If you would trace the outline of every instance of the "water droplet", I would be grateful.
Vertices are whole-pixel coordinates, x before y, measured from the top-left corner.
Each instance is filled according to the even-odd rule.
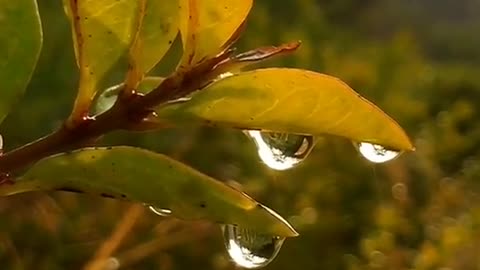
[[[372,162],[377,163],[381,163],[389,161],[397,157],[400,153],[399,151],[391,150],[388,149],[383,146],[369,143],[361,142],[362,143],[358,143],[358,148],[363,157]]]
[[[245,133],[253,139],[257,147],[258,153],[259,156],[264,163],[271,168],[277,170],[287,170],[297,165],[307,157],[314,145],[314,140],[313,136],[298,135],[294,134],[269,132],[263,132],[256,130],[249,130]]]
[[[148,206],[149,209],[156,214],[160,216],[168,217],[169,216],[173,213],[172,212],[170,209],[166,208],[161,208],[153,206]]]
[[[263,267],[270,263],[277,255],[285,239],[281,237],[262,234],[257,233],[250,229],[243,228],[233,225],[228,224],[222,226],[225,245],[229,255],[236,264],[242,267],[251,269],[256,268]]]

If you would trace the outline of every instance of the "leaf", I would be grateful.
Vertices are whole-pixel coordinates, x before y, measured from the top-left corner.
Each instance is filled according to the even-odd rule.
[[[292,237],[297,235],[294,229],[280,216],[243,193],[164,155],[133,147],[120,146],[111,148],[88,148],[74,152],[56,155],[42,160],[37,163],[18,181],[12,185],[4,185],[0,187],[0,194],[5,195],[34,190],[58,190],[75,191],[140,202],[160,208],[167,208],[171,210],[174,216],[184,219],[206,219],[224,224],[234,224],[260,232],[281,236]]]
[[[137,83],[142,79],[143,75],[149,71],[160,61],[171,46],[178,32],[178,1],[174,0],[165,1],[151,0],[139,0],[139,11],[137,15],[136,32],[133,43],[130,49],[130,68],[126,83],[129,88],[135,88]]]
[[[33,72],[40,53],[42,42],[42,30],[37,5],[35,0],[17,0],[13,1],[7,0],[0,0],[0,80],[2,83],[0,87],[0,124],[8,113],[23,94]]]
[[[240,1],[236,0],[180,0],[180,31],[182,39],[184,51],[183,57],[181,63],[184,66],[190,66],[202,61],[204,59],[215,55],[221,51],[224,47],[230,45],[229,42],[239,34],[237,30],[242,26],[252,6],[252,0],[244,0]]]
[[[371,102],[362,97],[339,79],[326,75],[304,70],[284,68],[269,68],[251,71],[227,77],[211,84],[204,89],[193,94],[190,101],[166,106],[157,110],[160,118],[180,120],[201,121],[208,124],[246,129],[256,129],[270,131],[300,134],[319,135],[327,134],[345,137],[358,142],[366,142],[378,144],[396,150],[414,150],[413,145],[401,127],[392,119]]]
[[[106,111],[112,107],[116,101],[119,94],[125,86],[125,82],[120,84],[116,85],[106,89],[99,95],[96,101],[92,112],[96,115],[100,114]],[[163,77],[145,77],[138,86],[136,90],[141,93],[147,93],[159,85],[163,81]]]
[[[138,74],[147,73],[154,65],[160,61],[170,46],[178,30],[178,3],[174,1],[143,0],[139,1],[125,0],[64,0],[65,8],[72,22],[72,31],[77,61],[80,71],[79,91],[75,105],[73,118],[79,118],[89,110],[90,104],[96,93],[99,84],[108,72],[130,48],[133,41],[131,56],[136,58],[133,65],[135,69],[129,76],[133,77],[128,81],[134,81]]]
[[[137,16],[138,5],[138,1],[124,0],[64,0],[65,10],[71,21],[73,38],[76,57],[80,72],[79,90],[77,98],[75,103],[74,112],[80,115],[72,115],[72,117],[77,118],[82,116],[88,111],[90,103],[96,92],[99,83],[121,56],[127,52],[133,37],[134,22]]]

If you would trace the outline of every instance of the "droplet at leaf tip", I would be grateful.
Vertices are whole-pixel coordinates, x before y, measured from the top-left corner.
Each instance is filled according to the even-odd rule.
[[[356,145],[361,155],[366,159],[374,163],[382,163],[390,161],[398,157],[401,153],[401,151],[391,150],[381,145],[364,142],[361,142]]]
[[[410,140],[400,125],[373,103],[364,98],[339,79],[331,76],[311,71],[291,68],[265,68],[244,72],[214,82],[191,96],[191,101],[171,109],[166,107],[164,111],[159,110],[158,114],[166,118],[180,118],[208,122],[222,126],[254,130],[259,129],[292,134],[309,134],[313,136],[333,135],[360,142],[367,141],[403,151],[412,151],[414,148]],[[246,53],[236,60],[248,62],[257,60],[265,55],[257,52]]]
[[[253,230],[243,228],[229,224],[222,226],[224,241],[225,246],[230,257],[237,265],[245,268],[252,269],[263,267],[273,261],[278,254],[286,238],[258,233]]]

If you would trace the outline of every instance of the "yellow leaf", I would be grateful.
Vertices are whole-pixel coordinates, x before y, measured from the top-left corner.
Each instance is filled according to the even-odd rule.
[[[77,119],[83,116],[88,111],[91,101],[95,95],[99,83],[110,69],[129,48],[133,35],[133,28],[138,8],[138,1],[124,0],[64,0],[65,10],[71,21],[75,52],[80,73],[79,89],[76,101],[74,107],[74,115],[71,117]]]
[[[367,142],[381,145],[390,149],[399,150],[414,150],[413,145],[403,130],[394,120],[372,103],[361,96],[337,78],[315,72],[297,69],[281,68],[270,68],[251,71],[228,77],[217,81],[192,95],[190,101],[163,107],[158,110],[159,117],[164,118],[192,120],[220,126],[300,134],[319,135],[327,134],[345,137],[357,142]]]
[[[194,65],[204,59],[215,55],[220,52],[232,37],[235,38],[238,29],[243,24],[252,6],[252,0],[180,0],[180,30],[183,44],[184,52],[181,65],[186,66]]]

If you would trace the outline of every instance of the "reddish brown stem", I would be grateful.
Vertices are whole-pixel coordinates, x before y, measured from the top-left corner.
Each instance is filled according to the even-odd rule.
[[[75,125],[70,127],[64,125],[58,130],[38,140],[6,153],[0,156],[0,172],[8,174],[16,172],[41,159],[56,153],[77,149],[86,145],[90,142],[111,131],[121,129],[127,129],[136,123],[138,123],[150,113],[152,108],[189,94],[194,91],[201,88],[218,75],[214,68],[217,64],[229,56],[229,52],[226,51],[213,58],[193,67],[189,71],[176,72],[164,80],[160,85],[145,96],[135,95],[131,96],[128,100],[118,100],[112,108],[100,115],[94,118],[86,118]]]

